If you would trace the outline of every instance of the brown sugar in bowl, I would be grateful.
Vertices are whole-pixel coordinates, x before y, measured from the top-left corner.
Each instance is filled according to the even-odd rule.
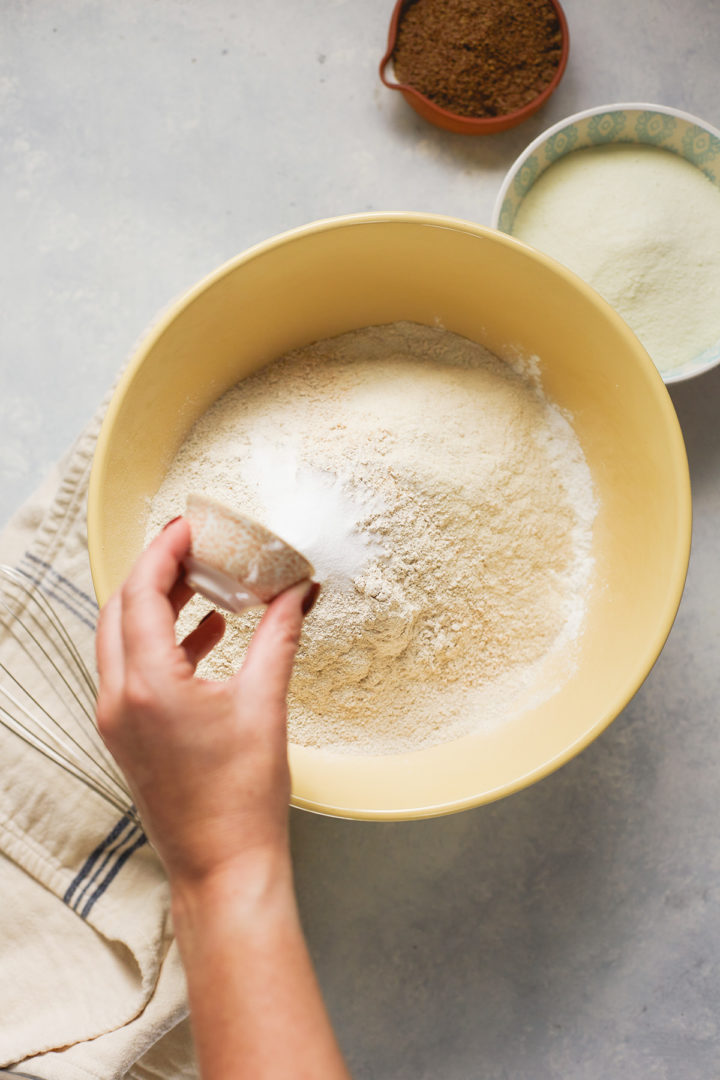
[[[561,48],[558,66],[551,80],[535,98],[519,109],[502,114],[489,116],[476,116],[463,115],[440,106],[411,84],[392,81],[387,77],[386,70],[392,59],[396,46],[402,15],[413,0],[397,0],[390,23],[387,47],[379,66],[379,72],[382,82],[390,89],[399,91],[410,106],[427,121],[443,129],[460,134],[490,134],[508,130],[534,115],[550,97],[560,83],[566,67],[569,53],[569,32],[566,17],[558,0],[548,0],[555,12],[559,23],[561,38]]]

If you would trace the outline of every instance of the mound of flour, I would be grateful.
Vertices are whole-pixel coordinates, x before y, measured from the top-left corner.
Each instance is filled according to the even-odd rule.
[[[380,754],[431,745],[504,720],[533,694],[553,692],[542,673],[550,658],[561,658],[567,676],[582,623],[592,570],[592,525],[596,509],[590,473],[570,423],[545,397],[530,365],[508,365],[478,345],[446,331],[408,322],[359,330],[300,349],[271,364],[230,390],[198,421],[178,453],[151,507],[147,538],[183,509],[187,493],[197,489],[242,509],[275,530],[312,560],[324,589],[305,626],[289,696],[289,731],[292,742],[337,750]],[[223,677],[238,668],[258,615],[231,616],[225,638],[200,668],[205,677]],[[198,597],[183,615],[180,633],[186,632],[208,605]]]

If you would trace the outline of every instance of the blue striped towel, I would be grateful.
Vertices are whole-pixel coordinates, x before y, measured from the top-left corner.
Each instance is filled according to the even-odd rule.
[[[171,924],[169,889],[161,866],[134,817],[117,811],[0,726],[0,969],[0,1066],[49,1080],[159,1080],[193,1080],[197,1075],[190,1042],[185,983]],[[85,525],[87,485],[100,419],[98,415],[42,487],[19,511],[0,537],[0,562],[20,568],[51,600],[89,667],[94,663],[94,631],[97,613],[88,564]],[[0,659],[10,645],[0,636]]]

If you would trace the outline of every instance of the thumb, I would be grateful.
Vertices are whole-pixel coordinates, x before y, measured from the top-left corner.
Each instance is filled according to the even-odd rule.
[[[239,674],[242,680],[244,694],[253,696],[254,700],[276,703],[285,699],[300,638],[304,616],[310,611],[320,590],[318,583],[305,580],[278,595],[269,605],[254,634]]]

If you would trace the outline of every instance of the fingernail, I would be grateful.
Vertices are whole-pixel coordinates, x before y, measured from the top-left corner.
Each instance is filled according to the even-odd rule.
[[[177,515],[177,516],[173,518],[164,525],[162,531],[166,529],[175,522],[179,520],[181,515]]]
[[[197,625],[199,626],[206,622],[216,611],[212,609],[206,613]]]
[[[321,587],[319,583],[312,581],[308,589],[302,602],[301,608],[303,616],[307,616],[314,606],[320,592]]]

